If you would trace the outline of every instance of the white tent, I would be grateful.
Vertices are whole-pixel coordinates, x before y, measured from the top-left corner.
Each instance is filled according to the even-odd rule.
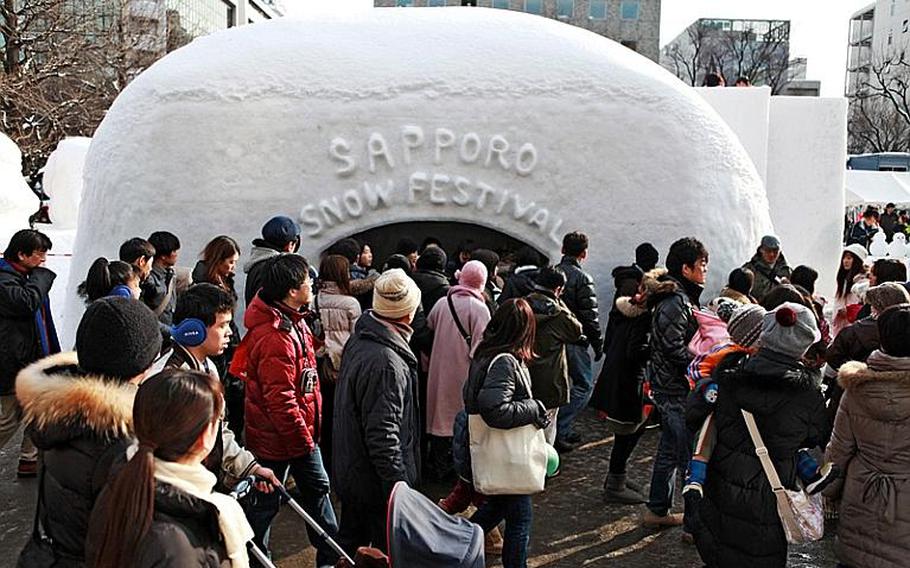
[[[846,206],[856,206],[871,203],[881,203],[910,204],[910,173],[904,172],[885,172],[858,170],[847,170],[845,184]]]

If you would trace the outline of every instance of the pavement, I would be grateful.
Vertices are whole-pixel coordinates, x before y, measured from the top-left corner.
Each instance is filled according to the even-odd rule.
[[[548,482],[547,490],[534,498],[534,514],[529,561],[529,568],[625,567],[630,568],[689,568],[702,566],[694,546],[682,542],[680,528],[661,531],[644,530],[640,524],[641,506],[604,505],[601,498],[603,478],[606,472],[612,438],[591,412],[584,412],[579,420],[579,431],[586,442],[575,451],[564,455],[560,476]],[[0,567],[15,566],[15,558],[27,539],[32,527],[37,483],[33,480],[16,480],[15,472],[18,443],[17,438],[0,453],[0,552]],[[281,568],[311,568],[314,564],[313,549],[309,546],[303,522],[285,506],[275,521],[272,536],[276,564]],[[828,526],[823,541],[803,546],[791,546],[789,566],[793,568],[828,568],[836,565],[833,549],[835,527]],[[658,431],[649,431],[642,439],[629,463],[629,475],[635,481],[648,484]],[[421,489],[434,499],[445,495],[450,487],[444,484],[431,484]],[[488,567],[502,566],[494,559],[489,559]]]

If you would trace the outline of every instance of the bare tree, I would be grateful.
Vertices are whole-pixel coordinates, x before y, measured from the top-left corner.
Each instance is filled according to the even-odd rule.
[[[702,50],[706,35],[702,26],[691,26],[686,30],[688,42],[675,42],[664,47],[664,56],[665,66],[669,65],[676,76],[692,86],[697,86],[701,68]]]
[[[3,66],[0,76],[0,128],[18,144],[23,154],[23,173],[33,181],[50,152],[63,137],[73,135],[91,136],[114,99],[127,83],[165,51],[165,17],[164,0],[0,0],[0,48]]]
[[[868,77],[858,83],[855,93],[851,98],[848,128],[850,151],[854,153],[895,151],[900,152],[910,151],[910,59],[905,52],[898,52],[870,63]]]

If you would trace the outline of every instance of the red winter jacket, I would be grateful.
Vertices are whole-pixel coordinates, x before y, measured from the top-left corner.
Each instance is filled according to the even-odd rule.
[[[315,447],[319,437],[321,401],[313,343],[313,337],[300,312],[295,312],[285,306],[275,307],[265,303],[257,295],[245,312],[244,323],[248,330],[240,350],[245,352],[245,445],[258,459],[285,460],[308,455]]]

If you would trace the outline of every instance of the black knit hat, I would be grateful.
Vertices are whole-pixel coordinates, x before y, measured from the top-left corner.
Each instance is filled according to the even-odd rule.
[[[128,380],[148,369],[158,355],[161,348],[162,340],[157,318],[147,306],[136,300],[117,297],[108,297],[97,300],[89,305],[78,326],[76,337],[76,350],[80,368],[87,373],[96,374],[115,379]]]
[[[426,248],[420,255],[416,264],[418,269],[444,271],[447,261],[446,253],[439,246],[431,245]]]
[[[635,252],[636,264],[644,271],[649,271],[656,267],[659,258],[659,254],[655,247],[651,243],[645,242],[636,247]]]
[[[881,348],[885,353],[894,357],[910,357],[910,304],[899,304],[885,310],[877,319]]]

